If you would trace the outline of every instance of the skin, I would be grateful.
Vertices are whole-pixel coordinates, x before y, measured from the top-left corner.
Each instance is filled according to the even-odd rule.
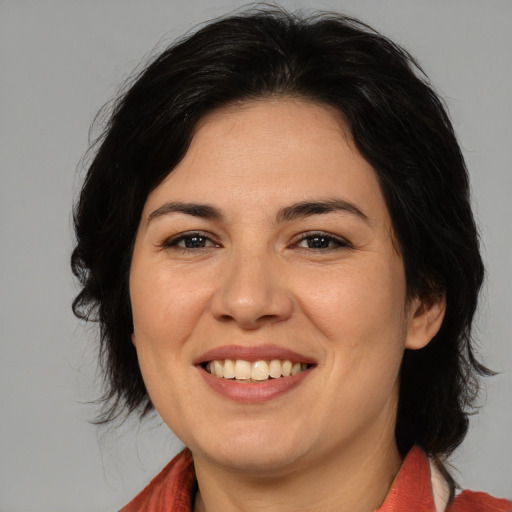
[[[199,488],[195,511],[287,510],[370,511],[382,504],[401,462],[394,437],[400,363],[405,348],[417,349],[426,345],[439,329],[444,314],[444,298],[408,299],[403,264],[395,242],[390,217],[374,170],[357,151],[341,118],[328,107],[294,99],[258,100],[216,111],[202,120],[183,160],[147,198],[136,238],[130,275],[130,292],[134,322],[133,339],[148,392],[160,416],[193,453]],[[301,384],[282,396],[260,404],[240,404],[214,392],[204,381],[193,361],[208,350],[231,343],[246,346],[272,344],[291,349],[317,362]],[[343,210],[282,220],[277,212],[298,202],[334,200],[350,201],[363,215]],[[223,212],[222,218],[208,219],[175,212],[149,217],[169,201],[208,204]],[[200,232],[203,247],[187,248],[182,235]],[[338,242],[322,238],[321,248],[311,248],[312,234],[333,236]]]

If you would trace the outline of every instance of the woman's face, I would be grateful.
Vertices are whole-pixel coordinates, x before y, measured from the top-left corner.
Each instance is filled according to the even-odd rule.
[[[197,457],[224,467],[255,471],[282,471],[393,437],[398,389],[398,374],[404,347],[417,343],[412,333],[416,309],[407,302],[404,268],[393,237],[393,227],[374,171],[355,148],[349,133],[338,116],[326,107],[297,100],[256,101],[216,112],[203,119],[183,160],[147,198],[136,238],[130,276],[130,292],[134,323],[133,340],[148,393],[160,416]]]

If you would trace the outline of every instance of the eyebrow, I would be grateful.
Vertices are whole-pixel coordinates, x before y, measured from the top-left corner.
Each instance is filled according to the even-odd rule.
[[[335,198],[337,199],[331,199],[315,201],[305,201],[297,203],[281,209],[277,215],[277,221],[280,222],[289,221],[310,216],[330,213],[339,211],[349,213],[354,215],[369,223],[369,219],[365,213],[353,203],[349,201]]]
[[[173,213],[179,213],[201,218],[213,220],[221,220],[223,217],[222,211],[208,204],[177,202],[167,202],[151,213],[148,218],[148,222],[149,222],[156,218]]]
[[[349,201],[335,198],[337,199],[332,199],[308,201],[302,201],[280,209],[276,215],[276,219],[278,223],[294,220],[307,217],[341,211],[352,214],[360,218],[367,223],[369,222],[367,215],[353,203]],[[182,202],[167,202],[152,212],[148,218],[148,222],[163,216],[174,213],[179,213],[209,220],[222,220],[224,216],[221,210],[209,204]]]

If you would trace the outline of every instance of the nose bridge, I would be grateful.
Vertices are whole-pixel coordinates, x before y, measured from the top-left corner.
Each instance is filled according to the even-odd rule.
[[[245,329],[254,329],[266,323],[286,319],[292,312],[292,301],[279,275],[279,258],[272,249],[261,244],[246,244],[245,246],[232,248],[221,273],[219,285],[212,301],[212,312],[217,319],[225,321],[230,320],[234,321]]]

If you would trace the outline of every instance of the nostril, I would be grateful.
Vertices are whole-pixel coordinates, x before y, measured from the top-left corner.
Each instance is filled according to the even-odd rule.
[[[266,324],[282,321],[290,317],[293,310],[292,300],[284,293],[278,287],[270,288],[267,293],[261,294],[256,293],[252,296],[240,297],[241,293],[234,293],[233,290],[220,290],[212,299],[210,309],[213,316],[219,321],[224,323],[231,322],[237,323],[241,328],[251,330],[256,329]]]

